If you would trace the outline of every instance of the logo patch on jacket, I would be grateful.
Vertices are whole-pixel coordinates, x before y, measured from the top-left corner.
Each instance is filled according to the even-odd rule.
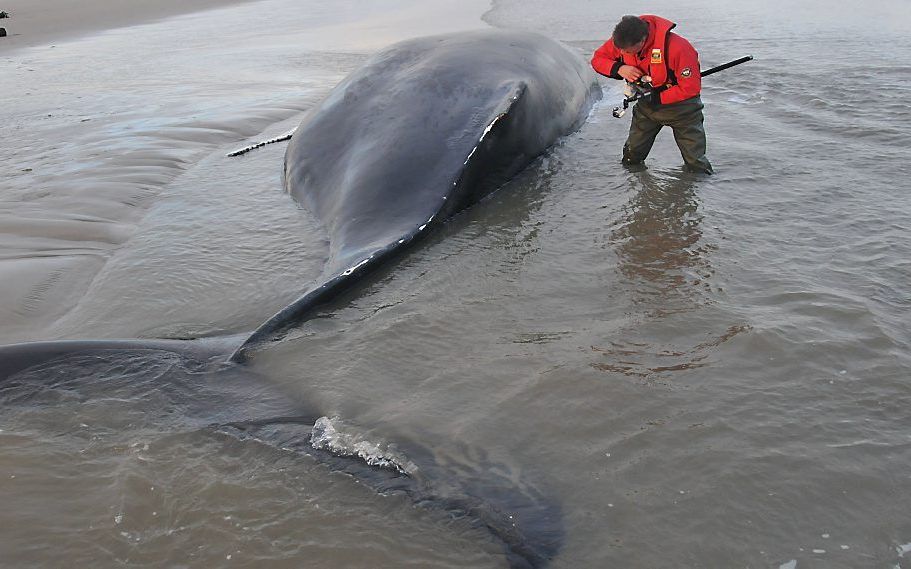
[[[687,78],[691,76],[691,70],[689,67],[685,68],[681,71],[681,76],[685,78]]]
[[[659,48],[654,48],[651,52],[651,64],[658,64],[663,62],[662,54],[662,50]]]

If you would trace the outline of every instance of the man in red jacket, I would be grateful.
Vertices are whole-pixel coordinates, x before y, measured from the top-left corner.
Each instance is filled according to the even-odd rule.
[[[623,164],[642,164],[648,154],[660,129],[664,126],[670,126],[688,170],[712,174],[712,166],[705,156],[706,142],[703,124],[703,104],[700,97],[701,77],[697,52],[687,40],[670,31],[677,24],[655,15],[631,16],[627,15],[616,25],[611,38],[594,53],[591,63],[596,72],[609,77],[633,83],[650,76],[655,92],[635,105],[629,135],[623,149]]]

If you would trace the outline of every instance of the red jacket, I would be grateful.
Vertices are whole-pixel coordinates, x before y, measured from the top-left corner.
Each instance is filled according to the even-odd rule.
[[[603,44],[593,55],[590,65],[600,74],[617,79],[623,79],[617,72],[621,65],[631,65],[639,68],[643,73],[652,77],[652,84],[656,87],[667,85],[667,89],[660,93],[661,104],[669,104],[685,100],[699,95],[701,90],[701,78],[698,54],[691,44],[684,38],[670,31],[676,24],[664,18],[653,15],[643,15],[639,17],[648,23],[649,34],[642,51],[635,55],[624,53],[614,46],[612,39]]]

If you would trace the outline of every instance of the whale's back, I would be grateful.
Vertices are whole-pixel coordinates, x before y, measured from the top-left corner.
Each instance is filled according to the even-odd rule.
[[[322,220],[329,234],[333,269],[343,269],[406,234],[442,212],[444,218],[473,203],[483,195],[458,185],[472,162],[482,169],[486,164],[517,163],[520,169],[560,137],[576,129],[591,100],[595,77],[580,58],[552,39],[526,32],[495,30],[420,38],[397,44],[379,53],[337,86],[321,104],[309,111],[286,152],[285,180],[288,191]],[[484,154],[478,144],[498,118],[515,133]],[[493,167],[484,187],[494,189],[515,173],[516,167],[501,173]]]
[[[600,91],[592,71],[582,58],[554,40],[530,32],[493,30],[414,39],[379,52],[337,86],[322,103],[310,110],[291,140],[285,156],[285,188],[321,220],[329,236],[330,252],[324,280],[261,325],[230,358],[242,362],[251,347],[278,338],[287,329],[302,322],[373,271],[392,260],[438,224],[497,189],[561,137],[579,128]]]

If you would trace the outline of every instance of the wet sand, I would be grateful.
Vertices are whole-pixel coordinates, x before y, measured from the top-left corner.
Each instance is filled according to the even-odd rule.
[[[0,10],[9,13],[11,17],[0,21],[0,27],[6,28],[8,36],[0,40],[0,52],[16,48],[46,45],[104,30],[154,21],[180,14],[190,13],[254,0],[126,0],[113,3],[102,0],[85,1],[77,0],[4,0],[0,6]]]
[[[354,298],[306,325],[237,374],[207,384],[190,362],[168,357],[59,362],[0,392],[0,559],[10,567],[112,566],[436,568],[504,567],[501,547],[467,524],[386,495],[273,444],[238,439],[207,427],[213,422],[290,415],[270,402],[292,402],[296,414],[328,417],[345,442],[433,455],[449,474],[427,478],[447,485],[490,472],[533,487],[555,507],[566,531],[553,567],[755,567],[779,569],[911,568],[911,388],[911,238],[911,195],[902,185],[911,173],[911,66],[893,57],[911,48],[906,0],[882,0],[857,19],[849,7],[816,0],[735,5],[659,0],[647,9],[678,21],[680,33],[696,42],[704,67],[752,53],[756,60],[705,80],[706,123],[715,177],[686,177],[671,132],[662,132],[642,173],[622,169],[618,158],[630,121],[610,116],[622,93],[612,80],[585,126],[477,208],[470,209]],[[0,53],[0,343],[61,338],[195,337],[253,329],[319,277],[327,246],[321,227],[281,191],[282,144],[272,144],[235,160],[224,157],[229,150],[283,133],[374,50],[399,39],[473,25],[488,6],[432,0],[340,0],[332,3],[262,0],[102,32]],[[498,0],[484,22],[541,31],[590,55],[629,6],[541,0]],[[881,87],[871,105],[870,81]]]

